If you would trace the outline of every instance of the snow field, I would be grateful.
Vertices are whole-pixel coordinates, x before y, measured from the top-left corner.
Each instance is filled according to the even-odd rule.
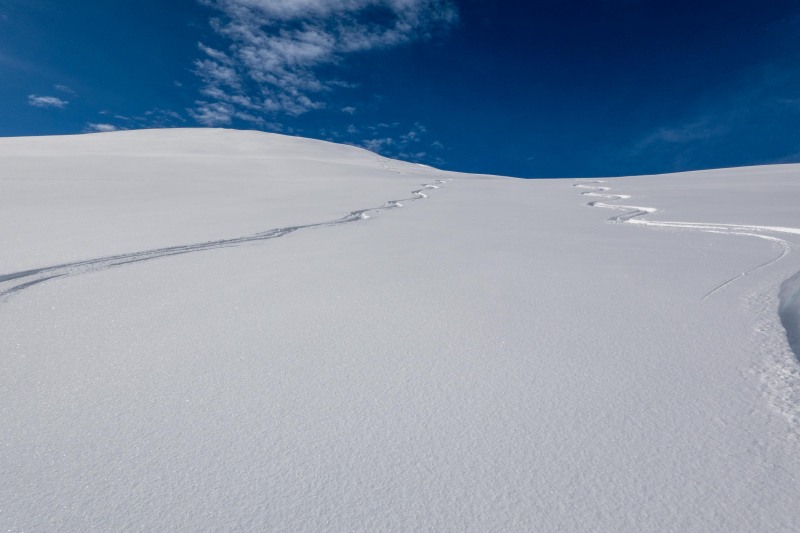
[[[279,530],[592,531],[792,531],[800,528],[796,361],[782,324],[796,319],[797,235],[763,227],[798,228],[796,165],[607,180],[602,184],[564,180],[522,180],[454,173],[388,160],[351,147],[252,132],[171,130],[130,132],[64,138],[0,140],[0,239],[0,275],[55,268],[0,281],[2,292],[54,272],[64,275],[7,293],[0,306],[0,466],[8,482],[0,485],[0,526],[12,530]],[[640,217],[585,204],[594,202],[648,206]],[[273,230],[276,238],[249,238]]]

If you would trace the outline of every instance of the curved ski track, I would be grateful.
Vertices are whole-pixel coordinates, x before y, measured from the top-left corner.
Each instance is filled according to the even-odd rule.
[[[773,300],[760,291],[750,298],[750,302],[756,302],[756,312],[762,315],[761,322],[755,331],[767,335],[758,341],[764,356],[761,366],[761,376],[769,403],[791,423],[793,438],[800,439],[800,369],[797,365],[800,360],[800,271],[780,284],[777,314],[790,351],[786,354],[780,346],[775,344],[769,333],[781,335],[775,331],[772,319],[765,317],[774,313]],[[788,227],[645,220],[645,216],[658,211],[654,208],[629,205],[610,204],[597,200],[586,204],[592,207],[605,208],[624,211],[626,213],[609,218],[611,222],[657,227],[700,231],[721,234],[738,235],[761,238],[776,244],[782,249],[779,255],[738,275],[723,281],[702,296],[701,300],[705,300],[745,276],[769,266],[786,257],[797,243],[770,234],[800,235],[800,229]],[[601,180],[574,180],[580,182],[573,187],[589,189],[582,195],[604,198],[607,202],[628,199],[629,195],[606,193],[611,189]],[[794,360],[789,360],[793,352]]]
[[[412,197],[388,201],[382,206],[362,209],[351,212],[340,219],[308,224],[270,229],[259,233],[244,236],[184,245],[180,245],[84,260],[0,275],[0,303],[4,303],[12,296],[30,287],[49,280],[101,271],[120,266],[172,256],[243,245],[282,237],[300,230],[326,226],[333,226],[351,223],[370,218],[369,213],[403,207],[403,203],[429,198],[425,191],[438,188],[446,182],[440,178],[433,184],[422,184],[421,188],[410,192]]]
[[[589,202],[587,206],[625,211],[626,213],[609,218],[610,222],[635,224],[654,227],[684,229],[700,231],[711,233],[741,235],[755,237],[770,241],[781,247],[781,252],[778,256],[722,282],[700,298],[704,300],[741,278],[771,265],[784,258],[792,248],[790,241],[763,233],[778,233],[800,235],[800,228],[733,224],[684,222],[674,221],[653,221],[642,218],[657,211],[655,208],[630,205],[610,204],[598,200]],[[574,184],[573,187],[591,189],[581,195],[605,198],[608,202],[632,198],[628,195],[605,193],[611,188],[603,185],[607,181],[601,180],[575,180],[583,183]]]

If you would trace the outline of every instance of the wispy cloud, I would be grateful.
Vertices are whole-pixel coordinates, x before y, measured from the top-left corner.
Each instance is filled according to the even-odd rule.
[[[253,121],[264,115],[286,114],[294,116],[325,107],[324,95],[337,88],[350,86],[346,82],[321,76],[320,69],[343,62],[350,54],[394,47],[417,40],[430,38],[435,31],[450,27],[458,20],[458,11],[450,0],[197,0],[219,13],[211,22],[212,29],[227,43],[223,50],[199,43],[203,57],[195,62],[195,71],[202,81],[201,97],[192,111],[193,118],[204,125],[225,125],[237,118]],[[356,110],[349,107],[342,110],[348,114]]]
[[[181,114],[173,110],[158,108],[154,108],[137,115],[121,115],[108,110],[101,111],[99,114],[103,116],[105,121],[112,117],[118,125],[118,129],[168,128],[186,125],[187,118]]]
[[[391,137],[380,138],[366,139],[362,141],[362,146],[368,150],[378,153],[382,153],[388,147],[394,146],[396,143],[395,139]]]
[[[40,96],[32,94],[28,96],[28,104],[35,107],[44,108],[63,108],[67,106],[69,102],[54,96]]]
[[[800,115],[800,99],[796,98],[798,75],[793,71],[787,72],[779,68],[763,68],[750,72],[752,81],[738,90],[703,100],[693,112],[668,123],[653,128],[632,141],[628,149],[618,154],[624,158],[613,161],[618,166],[623,166],[633,161],[651,171],[678,171],[712,167],[797,161],[797,146],[792,136],[779,133],[794,130]],[[760,154],[757,160],[754,154]]]
[[[90,132],[109,132],[118,131],[120,128],[112,124],[102,123],[88,123],[85,131]]]
[[[222,126],[231,124],[237,112],[233,105],[221,102],[198,102],[196,109],[190,111],[192,116],[199,124],[209,126]]]
[[[63,84],[57,84],[53,86],[53,88],[59,91],[73,96],[77,96],[77,92],[75,90],[68,86]]]
[[[769,162],[771,163],[779,164],[792,163],[800,163],[800,152],[795,152],[797,153],[792,153],[775,159]]]
[[[644,137],[638,144],[637,149],[640,150],[656,145],[663,144],[668,144],[672,145],[689,143],[722,136],[730,130],[730,120],[721,121],[715,120],[709,117],[703,117],[702,119],[692,122],[670,127],[662,127]]]
[[[443,159],[430,151],[439,152],[445,148],[440,141],[426,141],[427,127],[420,123],[415,123],[406,133],[390,134],[364,139],[358,144],[369,150],[384,155],[415,162],[428,161],[438,164],[444,163]],[[375,131],[380,130],[387,132],[387,130],[396,129],[399,125],[395,123],[391,125],[385,124],[380,124],[376,127],[370,128]]]

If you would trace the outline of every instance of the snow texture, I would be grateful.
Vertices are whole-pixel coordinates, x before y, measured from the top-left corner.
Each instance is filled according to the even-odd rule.
[[[358,148],[257,132],[176,129],[0,140],[0,472],[0,529],[12,531],[152,530],[189,531],[800,531],[800,265],[800,165],[785,165],[596,180],[525,180],[455,173],[387,159]]]

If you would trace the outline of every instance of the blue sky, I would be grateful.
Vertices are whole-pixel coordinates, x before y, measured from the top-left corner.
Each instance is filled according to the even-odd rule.
[[[218,126],[271,131],[361,145],[387,155],[457,170],[529,177],[607,176],[783,162],[800,162],[800,2],[787,0],[742,1],[570,0],[515,1],[441,0],[164,0],[0,0],[0,136],[63,134],[133,128]]]

